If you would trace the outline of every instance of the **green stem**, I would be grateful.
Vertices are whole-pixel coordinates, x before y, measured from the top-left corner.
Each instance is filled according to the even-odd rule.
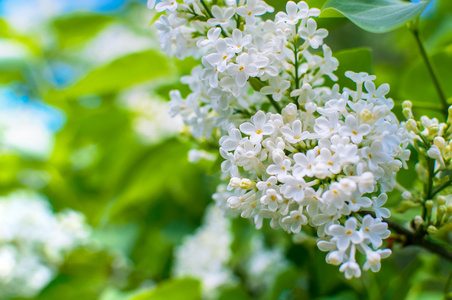
[[[413,34],[421,55],[427,68],[429,74],[431,78],[442,105],[442,112],[447,119],[449,103],[448,105],[446,94],[442,85],[439,79],[439,75],[432,60],[428,55],[421,39],[419,30],[417,24],[417,19],[416,22],[411,25],[410,29]]]
[[[300,87],[299,86],[300,77],[299,79],[299,72],[298,49],[298,36],[295,37],[293,44],[294,48],[293,50],[295,58],[294,64],[295,70],[295,88],[297,91]],[[294,101],[297,107],[298,109],[299,107],[299,105],[298,100],[296,100]],[[295,28],[295,32],[298,32],[298,24],[296,24]]]
[[[206,11],[206,12],[208,16],[208,17],[213,18],[214,18],[214,17],[210,9],[207,4],[206,4],[204,0],[200,0],[200,2]],[[220,25],[221,32],[224,37],[228,37],[228,36],[221,26]]]
[[[274,107],[278,113],[281,113],[282,110],[279,104],[269,95],[267,95],[267,99],[268,98],[270,102]]]
[[[432,191],[432,197],[434,197],[434,196],[445,188],[451,185],[452,181],[452,180],[449,180],[435,187]]]

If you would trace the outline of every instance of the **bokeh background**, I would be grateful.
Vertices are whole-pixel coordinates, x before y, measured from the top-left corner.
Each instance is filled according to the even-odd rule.
[[[192,59],[180,61],[167,57],[160,49],[158,38],[151,25],[157,14],[147,9],[145,0],[0,0],[0,201],[13,201],[17,198],[39,198],[55,215],[68,209],[80,212],[89,238],[64,254],[64,258],[53,267],[53,274],[31,296],[21,292],[28,286],[15,287],[11,293],[2,293],[2,299],[28,297],[34,299],[100,299],[104,300],[147,299],[234,299],[442,299],[450,287],[445,286],[452,267],[450,263],[419,249],[394,245],[392,256],[383,262],[382,270],[377,275],[366,271],[360,279],[345,280],[335,267],[324,263],[325,254],[318,251],[310,234],[293,236],[264,227],[259,233],[246,219],[224,219],[211,204],[219,179],[219,167],[215,145],[196,141],[186,135],[181,121],[168,117],[169,90],[188,91],[179,79],[198,63]],[[338,73],[341,86],[351,85],[342,75],[346,70],[363,71],[376,74],[378,83],[389,83],[399,118],[401,102],[407,99],[414,101],[415,113],[441,117],[439,101],[410,32],[405,28],[379,35],[362,31],[344,18],[320,18],[317,23],[331,32],[326,41],[341,64]],[[420,26],[429,53],[436,63],[448,96],[452,96],[452,0],[433,1],[423,14]],[[0,234],[0,290],[6,291],[19,282],[2,257],[2,249],[15,242]],[[396,221],[407,222],[418,212],[396,210],[401,198],[394,192],[388,204]],[[399,175],[400,184],[408,188],[415,184],[414,172],[405,171]],[[286,0],[271,0],[270,4],[278,11],[284,9]],[[310,0],[309,6],[321,7],[325,0]],[[0,220],[0,227],[21,226]],[[45,238],[50,241],[57,238],[50,229]],[[24,226],[24,237],[31,235]],[[449,233],[442,232],[445,243]],[[32,274],[25,272],[19,276],[26,277]],[[417,161],[413,156],[411,166]],[[40,277],[29,282],[38,282]]]

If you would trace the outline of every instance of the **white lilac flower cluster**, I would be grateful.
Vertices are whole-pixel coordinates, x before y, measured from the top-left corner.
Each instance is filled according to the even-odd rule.
[[[122,92],[119,98],[119,104],[123,106],[134,114],[132,125],[140,142],[147,144],[155,144],[178,133],[182,132],[183,128],[182,120],[175,120],[169,117],[167,113],[169,106],[167,102],[155,96],[150,98],[148,87],[139,87]]]
[[[54,214],[47,200],[37,195],[23,192],[16,192],[0,199],[0,295],[2,299],[13,297],[33,297],[53,279],[57,272],[59,265],[64,261],[64,255],[84,242],[87,238],[89,232],[87,226],[84,222],[84,216],[77,212],[69,210]]]
[[[318,29],[313,17],[319,16],[320,10],[309,8],[305,2],[287,2],[286,12],[278,12],[273,20],[262,20],[260,16],[273,10],[261,0],[228,0],[212,3],[201,0],[193,0],[181,2],[163,0],[154,8],[159,12],[166,12],[156,24],[163,48],[180,58],[190,55],[201,58],[202,65],[194,68],[191,75],[182,78],[182,82],[189,85],[192,92],[184,100],[178,91],[171,92],[171,115],[179,114],[191,129],[194,137],[219,139],[221,156],[225,159],[221,166],[225,177],[230,177],[228,191],[215,195],[219,205],[239,212],[242,217],[254,219],[257,228],[261,227],[264,219],[269,219],[272,227],[276,229],[281,227],[289,233],[298,233],[304,224],[316,228],[320,250],[329,251],[326,262],[338,265],[347,278],[360,277],[361,269],[354,258],[357,250],[368,258],[362,268],[378,272],[381,260],[390,254],[390,250],[381,250],[382,242],[390,233],[383,218],[389,217],[389,210],[382,207],[387,200],[386,192],[394,187],[396,174],[409,158],[408,143],[409,136],[391,111],[394,102],[385,96],[389,91],[389,85],[384,84],[377,88],[373,82],[376,77],[365,73],[346,72],[346,76],[356,83],[356,90],[325,87],[325,75],[334,80],[338,62],[323,41],[327,34],[326,29]]]
[[[309,17],[317,16],[321,12],[317,9],[309,9],[305,2],[287,4],[288,13],[279,12],[275,21],[268,20],[264,21],[258,17],[273,9],[264,2],[257,0],[242,1],[238,5],[235,0],[224,2],[222,7],[201,1],[186,1],[182,4],[174,1],[160,1],[155,8],[157,12],[167,12],[155,24],[160,36],[162,47],[179,58],[190,56],[201,57],[202,65],[194,68],[190,76],[183,77],[182,82],[189,85],[192,92],[184,99],[178,91],[171,91],[170,115],[179,114],[190,128],[193,136],[210,138],[218,127],[225,133],[231,123],[238,123],[245,117],[249,118],[250,111],[255,111],[268,103],[266,94],[277,102],[287,100],[287,96],[304,99],[311,94],[312,87],[323,83],[323,74],[335,79],[333,72],[337,67],[338,63],[326,45],[321,46],[327,33],[325,29],[317,29],[315,21]],[[309,52],[320,47],[323,57]],[[291,88],[290,81],[296,79],[297,85]]]
[[[204,218],[203,225],[192,235],[185,238],[183,242],[175,251],[175,259],[172,271],[174,277],[192,277],[200,280],[202,284],[203,295],[207,298],[215,298],[217,290],[220,286],[230,284],[234,282],[234,278],[232,270],[228,267],[228,263],[231,256],[230,246],[232,242],[232,236],[229,229],[229,220],[224,218],[220,209],[215,206],[210,206],[207,210]]]
[[[218,296],[218,292],[221,287],[236,285],[240,280],[234,274],[230,260],[232,256],[231,245],[234,238],[231,228],[229,219],[225,218],[222,210],[213,205],[207,208],[202,225],[195,233],[186,237],[181,245],[176,248],[174,255],[174,263],[172,271],[175,277],[190,277],[198,279],[202,284],[203,298],[215,300]],[[269,248],[265,246],[262,234],[256,234],[250,241],[250,248],[240,265],[248,285],[256,294],[260,294],[264,290],[271,287],[278,275],[289,267],[289,263],[285,258],[282,249],[277,247]]]

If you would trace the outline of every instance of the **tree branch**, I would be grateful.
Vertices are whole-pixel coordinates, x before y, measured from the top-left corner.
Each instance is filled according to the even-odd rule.
[[[428,55],[422,42],[417,24],[418,20],[416,20],[415,23],[411,24],[410,29],[414,36],[415,40],[420,52],[421,56],[424,61],[427,68],[429,74],[433,82],[433,84],[441,102],[443,110],[443,114],[447,119],[447,114],[449,105],[447,101],[447,97],[443,87],[440,80],[440,77],[436,69],[432,60]]]

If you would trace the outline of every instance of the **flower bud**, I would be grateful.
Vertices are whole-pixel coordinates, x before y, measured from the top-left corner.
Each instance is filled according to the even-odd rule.
[[[431,125],[428,129],[428,134],[430,138],[432,138],[437,135],[440,129],[438,125],[436,124]]]
[[[366,122],[372,119],[373,116],[371,111],[367,110],[368,109],[364,109],[360,112],[360,116],[363,122]]]
[[[390,111],[390,109],[386,106],[385,106],[381,105],[383,106],[378,106],[374,107],[373,112],[374,117],[378,119],[383,117],[387,115]]]
[[[449,106],[448,111],[448,115],[447,122],[448,124],[452,124],[452,106]]]
[[[339,251],[333,251],[327,254],[326,258],[327,263],[334,265],[339,265],[341,264],[343,260],[343,258],[344,254]]]
[[[410,119],[406,122],[405,126],[408,131],[412,131],[417,134],[418,132],[419,134],[419,130],[415,121],[416,120]]]
[[[408,100],[405,100],[402,104],[402,108],[410,108],[411,110],[412,106],[412,102]]]
[[[445,207],[447,207],[447,211],[446,214],[444,218],[444,222],[447,222],[451,216],[452,214],[452,204],[450,204]]]
[[[232,177],[230,180],[229,185],[230,187],[235,188],[240,188],[241,186],[241,179],[237,177]]]
[[[446,199],[445,196],[440,195],[440,196],[437,197],[436,201],[439,206],[444,205],[446,203]]]
[[[374,265],[378,264],[381,260],[381,256],[376,253],[372,251],[368,251],[366,254],[366,258],[369,263],[369,264]]]
[[[253,188],[255,186],[255,182],[250,180],[251,179],[245,178],[243,178],[240,183],[240,187],[247,190]]]
[[[403,213],[407,211],[408,209],[419,206],[419,204],[414,202],[410,200],[404,200],[406,201],[402,201],[398,207],[396,208],[396,212],[401,213]]]
[[[437,222],[439,223],[443,222],[442,221],[443,216],[447,213],[447,207],[444,205],[439,205],[437,209]]]
[[[421,216],[418,215],[414,217],[414,224],[418,227],[423,225],[424,223],[424,221]]]
[[[446,145],[446,142],[444,138],[439,136],[437,137],[435,137],[433,142],[435,146],[437,146],[440,151],[443,151]]]
[[[412,117],[412,112],[410,108],[403,108],[402,113],[406,119],[411,119]]]
[[[434,226],[433,225],[429,225],[427,228],[427,231],[429,235],[435,235],[437,232],[437,228]]]
[[[413,198],[412,194],[408,191],[404,191],[401,196],[403,200],[409,200],[413,199]]]

